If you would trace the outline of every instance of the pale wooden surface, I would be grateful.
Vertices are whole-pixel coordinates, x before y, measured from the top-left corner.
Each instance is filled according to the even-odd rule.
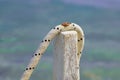
[[[77,55],[78,48],[77,47],[77,39],[78,41],[77,36],[77,32],[75,31],[64,31],[66,32],[62,32],[55,38],[54,43],[54,58],[53,62],[54,60],[53,71],[53,80],[80,80],[79,73],[79,63]]]

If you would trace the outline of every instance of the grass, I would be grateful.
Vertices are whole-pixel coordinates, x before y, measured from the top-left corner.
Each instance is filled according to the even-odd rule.
[[[109,62],[113,61],[111,62],[119,62],[120,60],[120,56],[119,52],[115,51],[105,51],[95,50],[97,51],[94,50],[92,51],[90,51],[89,54],[88,54],[84,57],[87,57],[84,59],[88,58],[86,59],[93,62],[96,61],[94,62],[98,61]]]
[[[99,67],[99,66],[95,67],[94,68],[84,69],[84,72],[82,72],[81,76],[82,80],[88,80],[89,79],[89,80],[114,80],[115,79],[115,80],[119,80],[120,78],[119,74],[120,74],[120,70],[119,67],[112,67],[112,68],[109,68],[109,66],[103,67],[102,66]],[[83,71],[83,70],[82,71]]]

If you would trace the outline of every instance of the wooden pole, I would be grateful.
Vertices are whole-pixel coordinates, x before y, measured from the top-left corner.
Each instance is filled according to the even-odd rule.
[[[77,36],[77,32],[75,31],[64,31],[66,32],[62,32],[55,38],[54,43],[54,57],[53,62],[54,60],[53,71],[53,80],[80,80],[79,67],[79,61],[77,55],[78,48],[77,47],[77,39],[78,41]]]

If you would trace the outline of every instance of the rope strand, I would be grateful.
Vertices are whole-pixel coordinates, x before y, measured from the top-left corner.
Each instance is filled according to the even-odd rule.
[[[57,26],[49,31],[49,32],[44,38],[40,44],[39,48],[37,49],[32,58],[30,61],[30,62],[27,67],[26,67],[24,72],[21,78],[21,80],[29,80],[29,79],[31,75],[38,63],[41,58],[41,57],[44,53],[49,45],[50,41],[61,32],[64,31],[68,31],[72,30],[77,31],[78,35],[78,50],[77,57],[78,55],[78,60],[80,60],[81,55],[84,45],[84,35],[83,31],[80,26],[74,23],[65,22],[63,23],[62,24]]]

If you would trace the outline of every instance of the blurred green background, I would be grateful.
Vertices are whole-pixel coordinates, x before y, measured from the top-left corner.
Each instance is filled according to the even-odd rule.
[[[85,47],[82,55],[81,62],[81,80],[120,80],[120,5],[120,1],[118,0],[64,0],[0,0],[0,80],[20,80],[20,78],[24,70],[32,56],[35,51],[39,45],[43,37],[47,34],[50,29],[57,25],[67,21],[69,22],[73,22],[79,24],[83,29],[85,33]],[[52,56],[53,58],[53,53],[52,49],[53,45],[51,44],[46,51],[34,72],[31,78],[31,80],[52,80],[53,61]]]

